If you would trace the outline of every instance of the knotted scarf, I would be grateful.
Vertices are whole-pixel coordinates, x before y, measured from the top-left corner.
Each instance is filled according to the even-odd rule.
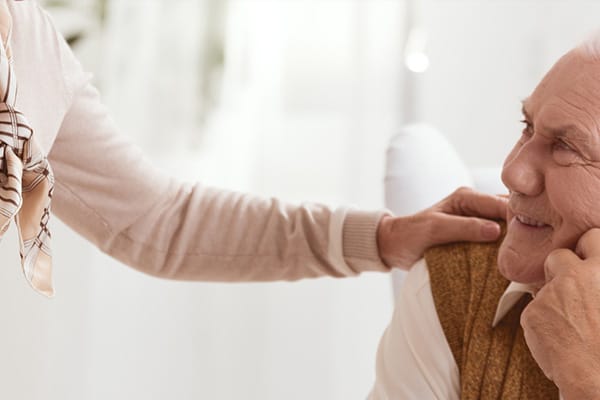
[[[14,218],[17,227],[20,244],[20,254],[23,273],[30,284],[36,291],[49,297],[53,296],[51,251],[50,246],[51,236],[47,226],[54,183],[53,174],[47,159],[35,139],[33,130],[22,113],[15,108],[17,99],[17,80],[13,69],[10,42],[12,30],[12,20],[6,1],[0,0],[0,33],[1,37],[0,54],[0,240],[3,236]]]

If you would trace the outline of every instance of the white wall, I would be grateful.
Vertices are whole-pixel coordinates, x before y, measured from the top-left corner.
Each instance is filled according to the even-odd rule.
[[[591,32],[599,28],[600,1],[539,1],[425,0],[426,24],[430,33],[428,51],[431,62],[429,70],[420,77],[419,110],[423,120],[431,122],[444,131],[470,166],[499,166],[521,132],[521,100],[530,94],[539,80],[558,58]]]
[[[381,207],[383,151],[397,119],[397,86],[390,91],[390,83],[398,79],[398,61],[392,63],[389,54],[401,45],[394,24],[401,19],[401,7],[392,2],[367,7],[361,2],[321,2],[237,1],[230,5],[222,104],[204,129],[200,154],[183,154],[191,159],[182,161],[177,153],[159,161],[166,169],[192,171],[187,178],[267,195],[276,195],[291,201],[311,200],[337,204],[353,202],[368,207]],[[376,345],[391,312],[391,286],[387,275],[373,275],[345,281],[329,279],[294,283],[226,285],[160,282],[124,268],[103,256],[94,261],[94,335],[91,347],[93,384],[88,393],[89,398],[125,399],[134,395],[151,399],[174,398],[255,399],[340,399],[365,398],[373,381]],[[136,104],[135,96],[127,97],[127,87],[110,87],[122,94],[118,104]],[[157,150],[140,139],[152,155]],[[131,129],[137,129],[132,121],[122,122]]]
[[[90,259],[94,252],[91,247],[55,219],[51,224],[56,239],[53,243],[54,259],[54,279],[58,295],[55,299],[49,300],[33,291],[27,283],[21,272],[16,231],[12,225],[0,246],[0,257],[3,261],[0,270],[0,317],[2,328],[0,332],[0,398],[24,400],[44,399],[81,399],[87,384],[86,370],[90,360],[90,340],[92,316],[89,311],[92,304]]]

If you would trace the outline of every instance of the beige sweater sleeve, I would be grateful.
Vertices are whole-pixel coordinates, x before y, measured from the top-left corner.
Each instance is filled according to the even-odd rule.
[[[108,254],[143,272],[165,278],[188,280],[239,281],[289,280],[321,276],[351,276],[366,270],[388,271],[379,258],[376,243],[376,229],[383,212],[360,212],[342,208],[335,210],[316,204],[290,205],[281,201],[194,184],[187,184],[164,174],[117,130],[106,109],[101,103],[96,89],[86,83],[73,92],[73,100],[49,156],[56,177],[53,210],[57,216]]]

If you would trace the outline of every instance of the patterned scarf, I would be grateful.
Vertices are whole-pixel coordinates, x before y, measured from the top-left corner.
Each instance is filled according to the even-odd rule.
[[[0,0],[0,34],[2,40],[0,46],[0,240],[14,217],[20,240],[20,254],[23,272],[30,285],[41,294],[52,297],[54,293],[52,282],[52,264],[50,246],[50,233],[47,226],[54,183],[52,171],[46,157],[33,136],[33,130],[29,125],[23,114],[16,110],[17,90],[16,78],[13,70],[10,43],[12,23],[6,0]]]

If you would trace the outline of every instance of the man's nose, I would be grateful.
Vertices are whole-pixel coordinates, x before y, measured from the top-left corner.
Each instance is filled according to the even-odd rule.
[[[502,171],[502,180],[509,190],[528,196],[536,196],[543,192],[544,188],[544,177],[538,154],[541,149],[536,149],[536,143],[529,142],[524,145],[515,151],[507,158]]]

